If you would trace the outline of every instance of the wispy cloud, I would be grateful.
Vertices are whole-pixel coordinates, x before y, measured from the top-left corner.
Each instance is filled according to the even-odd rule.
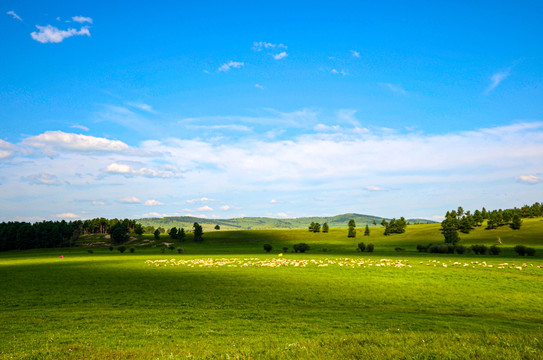
[[[211,206],[205,205],[196,209],[198,210],[196,211],[213,211],[213,208],[209,207]]]
[[[365,186],[365,190],[366,189],[370,191],[383,191],[383,189],[379,187],[375,186]]]
[[[155,112],[152,107],[153,106],[140,102],[126,102],[127,105],[140,110],[150,113],[155,113]]]
[[[32,185],[39,185],[56,186],[60,186],[62,183],[59,178],[55,175],[46,173],[42,173],[38,174],[32,175],[21,177],[21,180],[27,182]]]
[[[133,151],[128,145],[121,141],[78,134],[71,133],[67,133],[60,131],[47,131],[45,133],[25,139],[22,144],[41,149],[46,155],[56,155],[59,150],[78,152],[103,152],[126,153]]]
[[[74,36],[83,36],[85,35],[90,37],[90,33],[88,27],[83,27],[79,30],[72,28],[67,29],[69,30],[61,30],[55,27],[50,25],[44,26],[36,25],[36,28],[40,31],[36,32],[33,32],[30,34],[33,39],[41,43],[60,43],[65,39]]]
[[[348,73],[344,70],[338,70],[334,68],[335,69],[330,70],[330,73],[332,74],[339,75],[337,74],[344,76],[348,75]]]
[[[205,202],[214,202],[217,200],[205,197],[201,197],[203,198],[195,199],[186,200],[186,203],[190,203],[190,204],[194,203]]]
[[[74,22],[83,23],[87,22],[91,24],[93,23],[93,22],[92,18],[88,17],[79,16],[76,16],[72,17],[72,19]]]
[[[163,179],[180,177],[173,169],[157,170],[145,167],[136,167],[135,165],[119,163],[111,163],[101,171],[106,174],[113,175],[121,175],[126,177],[130,177],[139,176],[150,178],[163,178]]]
[[[88,132],[90,129],[88,127],[81,125],[79,125],[75,124],[77,125],[72,125],[69,127],[74,128],[75,128]]]
[[[218,71],[221,72],[227,72],[231,70],[233,68],[240,68],[244,66],[244,62],[229,61],[229,62],[222,65],[218,68]]]
[[[227,210],[231,209],[231,207],[227,205],[224,205],[220,207],[220,210],[227,211]]]
[[[397,94],[405,95],[409,94],[408,93],[401,85],[389,83],[381,83],[380,85],[386,89],[387,89]]]
[[[157,206],[164,205],[164,203],[158,201],[153,199],[149,200],[146,200],[144,204],[146,206]]]
[[[22,18],[13,11],[9,11],[5,14],[11,15],[14,19],[21,21],[23,21]]]
[[[259,84],[255,84],[254,87],[259,89],[264,90],[264,86]]]
[[[279,49],[283,48],[284,49],[288,49],[286,48],[288,47],[281,43],[277,44],[266,42],[261,41],[257,42],[254,42],[253,45],[253,50],[257,51],[261,51],[264,49],[274,49],[278,48]]]
[[[275,60],[279,60],[287,57],[288,56],[287,52],[284,51],[277,54],[273,55],[272,55]]]
[[[141,200],[138,198],[134,196],[127,196],[129,197],[124,197],[120,199],[119,200],[120,203],[133,204],[137,204],[141,203]]]
[[[62,213],[60,214],[56,214],[55,217],[61,219],[76,219],[80,217],[76,214],[72,213]]]
[[[501,72],[494,73],[490,78],[490,85],[485,89],[483,93],[484,95],[488,95],[490,93],[502,83],[506,78],[510,76],[510,72],[511,68]]]
[[[351,50],[351,53],[353,57],[360,58],[360,52],[353,50]]]
[[[518,178],[520,182],[531,184],[536,184],[542,182],[543,182],[543,177],[541,177],[533,175],[523,175]]]

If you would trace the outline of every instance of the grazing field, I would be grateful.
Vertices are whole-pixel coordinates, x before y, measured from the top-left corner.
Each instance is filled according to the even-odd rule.
[[[204,234],[203,244],[183,243],[184,253],[147,246],[136,247],[135,253],[112,251],[98,246],[90,254],[85,247],[0,253],[0,357],[4,359],[115,358],[167,359],[172,358],[267,358],[280,359],[303,358],[421,358],[539,359],[543,357],[543,271],[541,219],[531,219],[517,233],[503,228],[493,231],[476,230],[461,239],[466,244],[496,244],[499,237],[504,251],[498,256],[419,254],[414,249],[417,243],[441,242],[438,224],[410,226],[405,234],[383,237],[382,229],[372,228],[371,236],[346,239],[346,229],[334,230],[327,234],[313,234],[304,230],[223,232]],[[536,247],[536,257],[519,257],[510,249],[517,243]],[[285,253],[280,256],[281,249],[302,241],[308,243],[312,250],[303,254]],[[375,243],[375,253],[356,253],[354,248],[359,241]],[[265,242],[275,249],[267,255],[262,248]],[[396,253],[395,247],[406,248]]]

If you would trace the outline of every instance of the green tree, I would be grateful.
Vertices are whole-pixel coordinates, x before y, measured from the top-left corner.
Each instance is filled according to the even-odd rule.
[[[364,236],[369,236],[370,234],[370,230],[368,225],[366,224],[365,230],[364,232]]]
[[[355,221],[354,219],[350,219],[348,223],[349,228],[350,227],[353,226],[351,227],[356,227]]]
[[[176,240],[177,238],[177,229],[178,228],[174,227],[173,228],[172,227],[168,233],[170,237],[172,240]]]
[[[329,231],[329,227],[327,223],[328,222],[324,222],[322,226],[322,232],[324,233],[328,233]]]
[[[128,228],[125,223],[119,222],[118,222],[110,228],[110,233],[112,241],[113,239],[114,244],[121,244],[125,243],[128,239]]]
[[[218,225],[215,225],[214,229],[216,230],[220,230],[220,225],[216,224]]]
[[[139,223],[137,223],[134,228],[134,230],[135,234],[140,235],[142,235],[144,233],[144,229],[142,225]]]
[[[178,239],[181,243],[182,242],[185,240],[186,236],[185,232],[183,228],[180,228],[177,235],[178,235]]]
[[[446,243],[452,244],[456,244],[460,239],[458,235],[459,221],[454,211],[447,214],[446,218],[442,221],[441,226],[441,232],[443,235]]]
[[[160,240],[160,231],[161,230],[157,229],[153,232],[155,240]]]
[[[353,226],[349,226],[348,231],[348,238],[352,238],[356,237],[356,228]]]
[[[510,225],[511,229],[515,230],[519,230],[520,229],[522,224],[522,220],[519,215],[520,214],[515,214],[512,219],[512,221]]]
[[[194,234],[194,241],[200,243],[202,240],[203,235],[203,231],[202,226],[196,222],[193,224]]]

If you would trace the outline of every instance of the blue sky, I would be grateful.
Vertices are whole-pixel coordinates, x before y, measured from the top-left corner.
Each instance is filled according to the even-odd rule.
[[[97,1],[80,4],[71,2],[3,1],[0,16],[0,221],[181,215],[226,218],[242,216],[294,217],[355,212],[390,217],[422,217],[436,220],[451,208],[507,208],[543,200],[543,25],[543,3],[533,2],[378,2],[193,2],[157,1],[153,2]]]

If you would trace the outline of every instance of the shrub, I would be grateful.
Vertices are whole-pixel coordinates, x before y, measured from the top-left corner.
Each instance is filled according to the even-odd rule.
[[[483,245],[473,245],[472,244],[471,249],[475,254],[479,255],[487,255],[489,251],[489,249],[487,246]]]
[[[269,244],[264,244],[263,246],[265,251],[268,253],[272,250],[272,246]]]
[[[461,245],[456,245],[454,248],[455,252],[458,254],[464,254],[466,253],[468,249],[465,246]]]
[[[322,249],[323,252],[327,252],[328,250],[326,247]]]
[[[133,247],[132,247],[129,249],[130,253],[134,253],[135,252],[135,248]]]
[[[92,251],[94,250],[90,249],[89,248],[88,253],[92,254],[94,252]]]
[[[395,250],[395,251],[400,252],[405,251],[405,249],[400,247],[396,247]]]
[[[417,251],[420,252],[428,252],[428,248],[433,245],[431,244],[430,244],[426,246],[422,245],[423,244],[418,244],[416,247]]]
[[[168,249],[172,251],[176,248],[172,245],[169,245],[168,248]]]
[[[124,252],[126,249],[126,247],[124,246],[119,246],[117,249],[119,252],[124,253]]]
[[[180,254],[184,252],[184,249],[180,248],[177,248],[177,252]]]
[[[164,253],[165,252],[165,248],[161,248],[161,253]]]
[[[109,250],[112,251],[114,250],[114,247],[113,246],[109,246]]]
[[[444,243],[442,244],[437,244],[431,245],[429,246],[427,251],[430,253],[439,253],[444,254],[448,253],[450,254],[454,253],[455,249],[455,245],[449,244]]]
[[[283,253],[287,253],[288,251],[288,247],[284,247],[282,248],[283,252]]]
[[[309,250],[311,248],[305,243],[301,243],[294,245],[294,249],[297,254],[298,252],[303,253]]]
[[[364,251],[369,252],[373,252],[374,250],[374,246],[373,244],[369,244],[366,246],[366,250]]]
[[[521,256],[525,256],[527,248],[523,245],[518,245],[514,247],[514,251],[519,255]]]
[[[360,242],[358,245],[358,250],[362,252],[365,250],[366,246],[363,242]]]
[[[526,250],[526,254],[529,256],[534,256],[536,252],[537,251],[533,248],[527,247]]]
[[[491,255],[499,255],[501,251],[501,248],[497,247],[499,246],[493,245],[492,245],[489,250]]]

